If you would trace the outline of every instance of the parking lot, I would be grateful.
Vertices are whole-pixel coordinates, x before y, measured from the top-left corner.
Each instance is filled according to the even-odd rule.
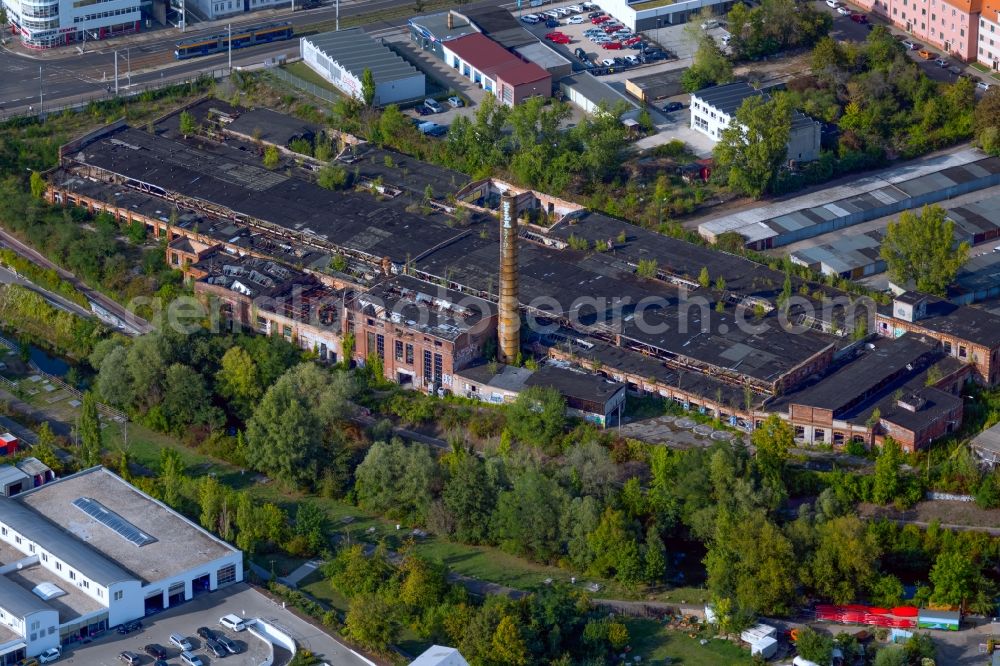
[[[143,646],[154,642],[167,649],[169,665],[180,665],[179,649],[169,644],[168,635],[177,633],[188,638],[192,644],[193,650],[206,666],[221,664],[259,664],[265,661],[269,649],[263,642],[246,631],[236,633],[219,627],[218,618],[229,613],[249,618],[261,617],[285,630],[294,637],[300,646],[311,651],[334,666],[368,666],[369,662],[359,657],[328,635],[316,629],[262,594],[244,584],[238,584],[219,591],[197,597],[191,601],[156,615],[143,619],[144,629],[125,635],[112,631],[87,645],[77,645],[67,648],[58,663],[82,666],[122,666],[118,656],[123,651],[128,650],[141,655],[140,663],[147,666],[153,664],[153,658],[144,653]],[[224,658],[217,658],[207,653],[203,641],[195,634],[198,627],[207,627],[230,638],[240,649],[240,653]]]

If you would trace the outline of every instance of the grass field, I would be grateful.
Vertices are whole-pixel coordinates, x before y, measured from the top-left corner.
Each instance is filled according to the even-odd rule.
[[[686,633],[668,628],[658,621],[647,619],[634,618],[626,620],[631,639],[632,656],[640,656],[642,664],[658,665],[668,663],[672,666],[738,666],[752,663],[748,652],[727,641],[710,638],[705,646],[699,644],[699,638],[691,638]]]
[[[322,89],[341,95],[342,93],[334,86],[329,82],[323,78],[302,61],[284,64],[282,69],[295,76]]]

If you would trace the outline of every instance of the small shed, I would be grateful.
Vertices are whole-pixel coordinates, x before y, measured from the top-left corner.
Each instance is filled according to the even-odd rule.
[[[958,611],[948,611],[928,609],[920,609],[918,616],[917,627],[921,629],[934,629],[952,631],[958,631],[961,619],[961,613]]]
[[[29,476],[16,467],[9,465],[0,466],[0,495],[7,497],[11,497],[32,487]]]
[[[559,82],[559,87],[565,98],[589,114],[598,113],[602,108],[609,109],[621,106],[624,110],[620,117],[623,121],[628,119],[636,120],[640,114],[640,109],[633,101],[607,84],[600,81],[586,71],[562,78]]]
[[[548,72],[555,81],[572,74],[573,68],[570,61],[545,44],[538,42],[514,48],[515,53],[528,62],[532,62]]]
[[[52,469],[34,457],[29,457],[17,462],[15,467],[30,478],[29,488],[40,486],[55,479],[55,474]]]
[[[751,649],[751,655],[759,655],[765,659],[769,659],[777,653],[778,643],[777,639],[773,637],[766,637],[761,639],[757,642],[750,645]]]
[[[775,638],[777,635],[777,628],[762,623],[745,630],[741,633],[741,640],[751,645],[753,645],[767,638]]]
[[[985,430],[977,435],[970,443],[970,447],[973,453],[984,463],[992,467],[996,467],[1000,461],[1000,423],[992,427]]]
[[[10,432],[6,432],[0,435],[0,455],[11,455],[17,452],[19,444],[18,438]]]
[[[630,77],[625,82],[625,89],[629,94],[646,103],[651,103],[660,99],[681,94],[684,90],[681,84],[681,78],[686,69],[680,68],[657,73]]]

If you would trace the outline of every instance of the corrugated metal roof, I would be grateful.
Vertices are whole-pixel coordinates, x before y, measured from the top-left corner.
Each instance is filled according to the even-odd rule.
[[[387,47],[375,42],[362,28],[353,28],[344,30],[324,33],[301,38],[360,79],[365,69],[370,69],[377,84],[404,79],[421,74],[416,69]]]

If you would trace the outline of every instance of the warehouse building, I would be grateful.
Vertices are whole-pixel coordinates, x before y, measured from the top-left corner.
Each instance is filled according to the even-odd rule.
[[[754,88],[744,81],[702,89],[691,94],[690,115],[690,127],[716,142],[721,140],[723,130],[729,127],[737,111],[747,98],[758,97],[766,101],[771,98],[766,92]],[[797,111],[793,111],[790,134],[787,146],[787,159],[802,162],[812,161],[819,158],[821,145],[821,123]]]
[[[444,62],[470,81],[496,96],[504,104],[512,107],[530,97],[552,97],[552,76],[543,68],[533,62],[526,62],[486,36],[478,32],[445,42],[441,46]]]
[[[661,0],[600,0],[599,6],[635,32],[650,31],[663,27],[683,25],[695,19],[708,7],[714,15],[724,16],[734,4],[734,0],[681,0],[674,2],[665,2]]]
[[[686,69],[678,68],[652,74],[631,76],[625,81],[626,91],[640,101],[652,104],[661,99],[674,96],[685,92],[681,83],[681,79]]]
[[[623,121],[628,120],[635,121],[641,113],[640,108],[633,101],[587,72],[581,72],[571,76],[565,77],[559,81],[559,86],[565,98],[589,114],[595,114],[603,110],[611,110],[617,107],[624,109],[620,116]]]
[[[571,74],[573,70],[572,63],[547,45],[537,42],[514,48],[513,51],[524,60],[536,64],[550,74],[552,80],[556,81]]]
[[[859,279],[886,271],[886,264],[879,254],[884,235],[878,229],[866,233],[840,238],[830,243],[801,249],[789,253],[789,257],[793,263],[805,266],[824,275],[855,279]]]
[[[995,185],[1000,184],[1000,158],[987,156],[976,148],[963,148],[944,155],[936,156],[893,168],[876,174],[864,176],[849,184],[830,187],[816,192],[733,213],[701,223],[698,228],[700,235],[713,243],[723,233],[734,232],[743,236],[746,246],[753,249],[774,248],[953,197]]]
[[[300,41],[300,51],[303,61],[318,74],[346,94],[357,99],[362,99],[362,79],[364,70],[371,70],[375,81],[375,104],[380,106],[423,98],[426,92],[425,75],[404,60],[389,48],[375,42],[361,27],[303,37]]]
[[[9,498],[0,498],[0,664],[36,655],[50,648],[90,639],[113,627],[189,600],[201,594],[243,579],[243,554],[101,466],[94,467]]]

